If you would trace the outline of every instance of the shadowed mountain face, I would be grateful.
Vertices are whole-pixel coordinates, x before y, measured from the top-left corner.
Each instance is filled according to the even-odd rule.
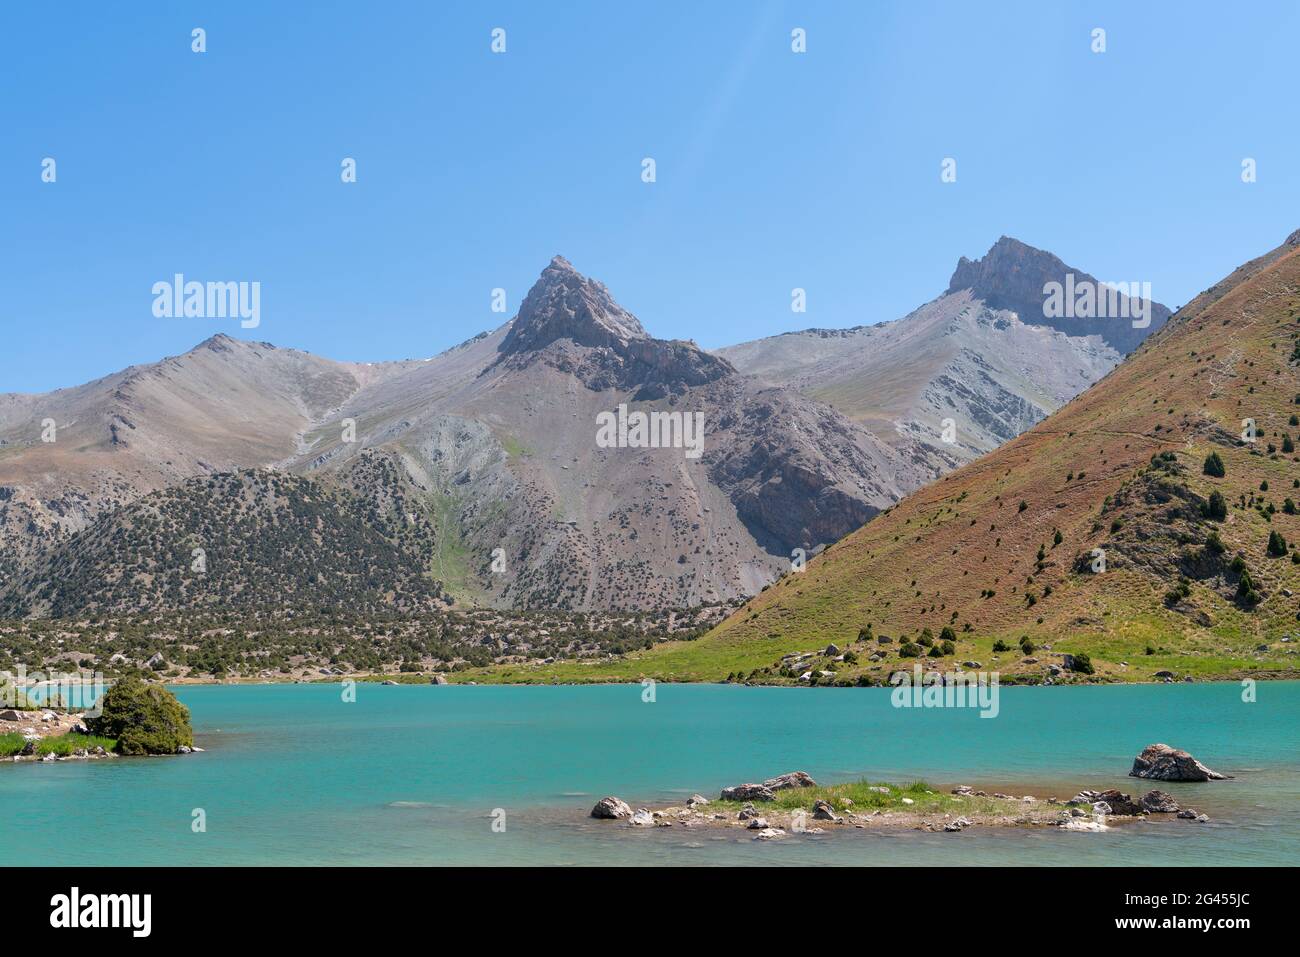
[[[1251,668],[1261,646],[1285,649],[1300,625],[1300,349],[1300,232],[1277,249],[1247,264],[1193,300],[1106,378],[1037,426],[980,459],[918,491],[746,605],[701,642],[764,643],[778,630],[790,649],[855,641],[867,624],[896,640],[891,647],[868,642],[873,662],[861,668],[863,681],[874,682],[905,664],[896,656],[899,636],[953,629],[959,654],[1042,680],[1064,653],[1087,652],[1099,671],[1118,678],[1139,661],[1176,661],[1179,672],[1206,676]],[[1052,661],[1016,649],[1021,636],[1053,651]]]
[[[1135,343],[1164,324],[1170,312],[1154,302],[1148,327],[1132,329],[1132,319],[1049,320],[1043,316],[1043,285],[1073,276],[1078,284],[1093,281],[1086,273],[1071,269],[1053,255],[1004,237],[980,261],[960,260],[947,292],[898,321],[842,330],[814,329],[767,338],[717,350],[738,369],[830,404],[936,476],[997,447],[1046,417],[1114,368]]]
[[[261,578],[314,601],[414,607],[439,590],[381,586],[376,572],[442,583],[452,597],[519,606],[657,608],[753,594],[790,563],[792,549],[812,550],[851,531],[926,479],[906,442],[888,445],[821,402],[741,375],[727,362],[687,342],[656,340],[606,290],[558,256],[542,273],[512,322],[430,359],[372,365],[344,363],[217,335],[184,355],[42,396],[0,395],[0,602],[29,614],[216,604],[233,596],[233,577],[211,566],[240,554],[235,536],[202,520],[201,496],[239,485],[238,507],[227,508],[226,525],[256,536],[273,527],[295,559],[290,568],[271,570],[271,552],[251,547]],[[309,533],[310,522],[337,524],[361,507],[383,535],[357,548],[354,562],[338,543],[359,540],[352,525]],[[171,566],[200,546],[208,557],[208,587]],[[304,560],[314,536],[319,546],[344,551],[327,566],[334,589]],[[80,603],[52,580],[74,567],[91,600]],[[308,481],[301,487],[274,481],[272,469]],[[265,599],[265,587],[241,596]],[[601,441],[602,422],[615,426]]]

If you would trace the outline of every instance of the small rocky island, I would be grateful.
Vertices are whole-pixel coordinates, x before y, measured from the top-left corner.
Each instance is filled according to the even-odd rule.
[[[1136,797],[1116,789],[1082,790],[1069,799],[985,792],[962,784],[945,793],[922,782],[903,786],[865,781],[822,786],[804,771],[793,771],[756,783],[744,783],[724,788],[715,801],[696,794],[681,805],[634,809],[619,797],[605,796],[590,811],[591,818],[620,821],[629,827],[726,828],[752,831],[755,840],[773,840],[792,834],[820,834],[839,829],[903,828],[956,834],[970,827],[1053,827],[1073,831],[1105,831],[1116,825],[1156,816],[1207,823],[1209,816],[1181,805],[1170,793],[1156,788]],[[1163,744],[1152,744],[1136,758],[1130,776],[1168,781],[1208,781],[1225,779],[1186,753]]]
[[[194,746],[189,711],[162,685],[130,677],[115,683],[107,690],[95,711],[82,713],[58,708],[40,707],[19,694],[10,696],[16,706],[0,710],[0,759],[8,758],[14,761],[49,761],[104,758],[128,755],[184,754],[203,750]]]

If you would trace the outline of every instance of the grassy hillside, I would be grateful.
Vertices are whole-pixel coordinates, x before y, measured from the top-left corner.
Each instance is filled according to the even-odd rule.
[[[643,675],[688,680],[750,679],[792,682],[812,662],[818,683],[875,682],[916,661],[946,670],[967,661],[1033,682],[1070,663],[1061,655],[1085,653],[1092,662],[1052,680],[1135,680],[1168,670],[1178,677],[1300,673],[1300,373],[1300,236],[1298,232],[1281,248],[1247,265],[1193,301],[1113,373],[1038,426],[983,458],[914,494],[773,585],[696,643],[666,645],[610,665],[508,670],[498,680],[613,680]],[[824,648],[829,641],[854,654],[855,662],[816,656],[797,668],[781,667],[781,655]],[[1258,440],[1242,440],[1245,419],[1253,420]],[[1105,571],[1093,572],[1095,556],[1105,552]],[[925,657],[903,657],[904,645]]]

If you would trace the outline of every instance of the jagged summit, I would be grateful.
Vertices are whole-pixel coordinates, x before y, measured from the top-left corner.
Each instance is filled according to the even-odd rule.
[[[1026,283],[1038,282],[1041,297],[1041,282],[1058,278],[1070,270],[1059,258],[1049,252],[1035,248],[1012,237],[1002,235],[982,258],[974,260],[961,256],[950,280],[948,293],[970,289],[995,308],[1000,308],[995,300],[1019,293]]]
[[[556,255],[529,291],[511,328],[501,345],[503,354],[538,350],[559,339],[569,339],[579,345],[598,347],[615,347],[625,345],[629,340],[649,338],[637,318],[615,301],[604,284],[580,274],[564,257]]]
[[[529,291],[500,346],[498,361],[519,369],[539,358],[573,375],[592,389],[637,387],[639,398],[653,398],[736,374],[728,360],[707,353],[690,341],[656,339],[648,334],[636,317],[616,302],[604,284],[581,274],[562,256],[555,256]]]
[[[1135,327],[1130,317],[1058,317],[1046,315],[1044,285],[1050,282],[1066,283],[1068,275],[1073,275],[1073,286],[1098,283],[1097,279],[1083,271],[1069,266],[1053,254],[1004,235],[979,259],[960,258],[946,291],[950,294],[966,290],[992,308],[1016,312],[1023,323],[1051,327],[1072,336],[1100,335],[1105,342],[1125,355],[1136,348],[1148,334],[1161,327],[1170,316],[1170,310],[1158,302],[1152,301],[1149,325]],[[1124,276],[1114,280],[1136,282],[1142,277]]]

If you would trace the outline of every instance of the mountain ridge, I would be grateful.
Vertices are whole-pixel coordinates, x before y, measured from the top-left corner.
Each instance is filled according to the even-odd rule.
[[[186,352],[79,387],[1,406],[0,537],[21,566],[50,567],[94,546],[83,533],[104,516],[183,483],[243,469],[277,469],[368,500],[377,493],[356,468],[363,455],[386,464],[409,492],[411,512],[438,530],[408,573],[445,583],[453,597],[521,607],[680,607],[751,594],[789,563],[796,547],[809,552],[854,528],[924,480],[925,473],[832,409],[785,390],[763,386],[690,342],[655,339],[599,284],[558,256],[543,270],[512,321],[428,359],[378,365],[339,362],[218,334]],[[624,404],[640,411],[693,412],[707,421],[707,448],[696,462],[681,448],[600,448],[595,441],[598,416]],[[49,417],[57,423],[55,441],[40,442],[38,425]],[[20,568],[7,569],[9,591],[23,581]]]

